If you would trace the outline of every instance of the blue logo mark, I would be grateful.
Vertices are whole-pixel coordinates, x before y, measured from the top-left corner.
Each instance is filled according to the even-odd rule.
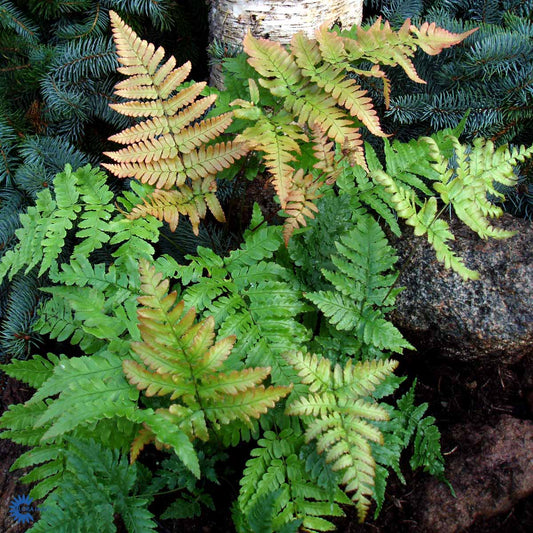
[[[10,505],[10,515],[14,518],[16,523],[20,523],[24,524],[33,522],[34,519],[32,513],[39,510],[38,508],[33,505],[33,498],[27,495],[18,496],[13,499]]]

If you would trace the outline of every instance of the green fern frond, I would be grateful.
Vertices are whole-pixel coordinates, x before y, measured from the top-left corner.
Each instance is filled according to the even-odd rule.
[[[383,437],[378,427],[366,421],[383,421],[389,418],[388,411],[371,400],[371,394],[377,385],[393,372],[398,362],[390,360],[373,361],[371,365],[361,363],[349,364],[343,369],[339,364],[331,369],[331,363],[317,356],[295,352],[284,356],[290,364],[294,366],[305,384],[309,386],[309,394],[292,399],[286,407],[286,414],[303,417],[307,427],[305,434],[306,442],[316,439],[318,453],[325,453],[326,461],[330,463],[333,471],[340,471],[342,475],[341,484],[346,486],[345,491],[355,493],[351,496],[357,507],[359,519],[364,520],[370,505],[370,497],[373,493],[375,470],[375,460],[372,454],[370,442],[383,442]]]
[[[18,243],[4,255],[0,264],[0,280],[6,276],[10,279],[22,270],[26,275],[36,266],[41,277],[45,274],[55,280],[59,273],[60,265],[65,264],[64,251],[68,232],[72,231],[78,240],[71,252],[71,257],[87,256],[106,244],[113,245],[128,241],[111,252],[119,264],[125,263],[129,251],[129,257],[144,253],[148,256],[153,255],[154,250],[146,241],[155,242],[158,238],[159,223],[154,219],[138,222],[123,220],[123,216],[117,213],[112,201],[114,196],[105,182],[106,178],[104,173],[88,165],[74,170],[68,164],[63,171],[57,175],[53,182],[54,195],[49,188],[38,193],[35,206],[31,206],[20,218],[22,227],[16,231]]]
[[[451,204],[459,218],[482,238],[506,238],[512,236],[514,232],[497,229],[489,224],[486,217],[499,217],[503,212],[500,208],[491,203],[487,197],[488,193],[502,198],[504,196],[495,189],[496,183],[506,186],[514,186],[518,180],[512,168],[533,154],[533,147],[527,148],[523,147],[510,149],[505,144],[496,149],[492,142],[478,138],[473,141],[472,148],[462,145],[456,137],[450,136],[450,140],[453,146],[455,162],[444,156],[436,141],[427,137],[421,139],[430,145],[430,160],[433,168],[442,175],[440,182],[436,182],[432,185],[446,204]]]
[[[478,279],[479,274],[465,266],[463,260],[452,251],[446,242],[455,239],[446,221],[438,217],[437,202],[435,197],[428,198],[418,211],[415,192],[399,187],[390,176],[384,172],[374,171],[372,175],[373,180],[384,187],[391,195],[391,200],[400,217],[405,219],[407,224],[412,226],[416,236],[427,234],[427,239],[436,251],[437,259],[443,262],[447,268],[451,268],[465,279]]]
[[[63,461],[61,471],[62,476],[61,483],[53,493],[46,499],[40,519],[30,530],[35,533],[50,531],[66,532],[71,531],[92,531],[96,520],[104,528],[100,530],[111,532],[117,530],[113,524],[115,514],[121,516],[128,532],[155,532],[156,525],[151,514],[146,508],[149,502],[148,498],[135,496],[138,473],[137,465],[128,465],[126,458],[116,450],[106,449],[96,442],[70,438],[63,453]],[[83,511],[92,508],[90,515]]]
[[[51,424],[41,440],[54,439],[71,431],[78,427],[101,419],[124,416],[129,412],[133,412],[138,395],[137,391],[130,386],[122,374],[122,359],[109,353],[105,356],[94,356],[68,359],[55,366],[53,375],[45,382],[28,402],[33,403],[59,394],[58,398],[50,401],[47,410],[36,422],[37,426]],[[84,405],[84,409],[80,410],[78,405]]]
[[[343,516],[343,511],[339,504],[346,504],[350,501],[336,485],[331,491],[317,485],[309,476],[304,463],[300,458],[303,442],[302,436],[289,427],[279,432],[266,431],[258,443],[258,447],[251,451],[252,457],[247,462],[241,482],[241,488],[236,507],[242,516],[248,530],[255,522],[255,513],[260,502],[265,506],[268,502],[269,507],[261,509],[264,515],[271,517],[270,531],[284,531],[293,524],[300,523],[309,532],[330,531],[335,528],[330,521],[320,517],[327,516]]]
[[[244,234],[245,239],[240,248],[233,250],[225,261],[228,270],[232,272],[237,269],[246,266],[253,266],[264,260],[271,259],[283,243],[280,228],[276,227],[263,225],[264,219],[262,216],[260,207],[256,204],[254,204],[252,219],[250,223],[251,230],[246,231]]]
[[[26,404],[13,404],[4,412],[0,418],[0,427],[4,430],[0,434],[0,438],[8,438],[16,443],[31,446],[38,446],[49,425],[45,425],[37,428],[34,427],[38,418],[46,412],[47,404],[43,401]]]
[[[29,385],[34,388],[39,388],[52,375],[54,364],[60,359],[53,354],[48,354],[47,359],[37,354],[33,358],[25,361],[14,360],[8,365],[0,365],[0,368],[10,376]]]
[[[322,275],[333,285],[334,290],[311,292],[305,293],[305,297],[317,306],[337,329],[354,331],[364,343],[382,349],[400,352],[405,348],[412,348],[399,332],[385,317],[385,313],[393,303],[398,290],[392,290],[397,276],[391,271],[396,259],[379,224],[371,217],[367,215],[361,217],[356,227],[336,242],[337,254],[331,256],[335,271],[322,269]]]

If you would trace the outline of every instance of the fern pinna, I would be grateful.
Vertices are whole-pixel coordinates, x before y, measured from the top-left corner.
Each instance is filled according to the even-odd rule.
[[[296,227],[305,224],[304,216],[313,216],[301,192],[302,185],[312,193],[311,199],[315,199],[318,186],[326,180],[335,179],[320,163],[331,158],[319,152],[331,153],[332,145],[327,144],[330,140],[338,143],[352,163],[367,169],[361,130],[362,125],[373,135],[386,138],[370,96],[353,77],[369,77],[381,80],[387,106],[390,94],[390,83],[385,72],[380,65],[391,66],[399,65],[414,82],[424,83],[417,73],[411,60],[418,47],[431,56],[464,40],[473,30],[457,35],[427,23],[418,28],[407,20],[399,31],[393,31],[388,23],[377,22],[367,29],[355,28],[348,32],[337,33],[322,25],[316,32],[315,38],[306,37],[301,31],[293,37],[289,49],[276,42],[255,38],[249,33],[244,40],[244,50],[260,86],[271,94],[266,99],[253,82],[249,84],[250,101],[240,97],[234,101],[235,116],[253,122],[236,138],[246,142],[251,148],[261,152],[272,178],[282,209],[289,211],[285,237],[286,242]],[[311,141],[318,163],[309,165],[308,169],[314,177],[303,178],[298,165],[302,158],[302,147]],[[275,104],[273,113],[268,106],[273,96]],[[268,103],[261,106],[261,99]]]
[[[111,137],[110,140],[127,145],[124,149],[104,153],[115,160],[116,164],[103,164],[107,169],[121,178],[132,177],[155,187],[149,198],[133,209],[129,216],[136,219],[148,213],[168,222],[172,229],[176,228],[180,215],[188,216],[197,235],[200,218],[204,218],[208,208],[217,220],[224,221],[224,214],[216,195],[216,174],[245,154],[248,150],[245,144],[231,141],[214,142],[228,127],[232,121],[231,112],[207,119],[199,120],[216,99],[215,94],[198,99],[206,83],[193,83],[180,88],[191,69],[190,61],[175,69],[176,59],[172,56],[162,64],[165,51],[139,38],[131,28],[124,23],[116,13],[110,12],[114,38],[120,63],[119,72],[128,76],[126,80],[118,83],[115,88],[116,94],[130,101],[110,105],[115,111],[128,116],[149,118]]]

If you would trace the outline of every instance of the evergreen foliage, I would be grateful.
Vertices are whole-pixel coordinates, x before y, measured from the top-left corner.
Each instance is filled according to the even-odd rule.
[[[529,1],[506,0],[502,1],[446,0],[431,1],[413,0],[368,0],[373,13],[384,17],[395,27],[400,27],[409,16],[416,25],[425,20],[432,20],[439,26],[455,32],[479,28],[458,46],[445,50],[436,57],[418,54],[413,58],[416,69],[426,81],[426,85],[414,85],[397,69],[387,72],[397,89],[391,97],[389,107],[383,119],[384,131],[392,132],[403,141],[446,128],[455,127],[468,112],[468,117],[462,139],[470,141],[479,136],[491,139],[497,146],[507,143],[514,145],[532,145],[533,98],[532,93],[533,57],[532,40],[533,4]],[[502,203],[509,212],[532,219],[533,213],[533,174],[531,164],[517,167],[518,185],[498,188],[507,195],[505,202],[497,196],[493,200]],[[369,90],[377,102],[384,103],[377,91]],[[360,80],[365,88],[367,82]]]

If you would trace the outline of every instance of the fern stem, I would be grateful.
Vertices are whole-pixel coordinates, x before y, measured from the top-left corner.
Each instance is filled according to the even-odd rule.
[[[166,235],[162,232],[160,232],[160,236],[164,238],[165,239],[176,248],[179,252],[183,254],[185,252],[184,248],[180,247],[176,242],[171,239]]]

